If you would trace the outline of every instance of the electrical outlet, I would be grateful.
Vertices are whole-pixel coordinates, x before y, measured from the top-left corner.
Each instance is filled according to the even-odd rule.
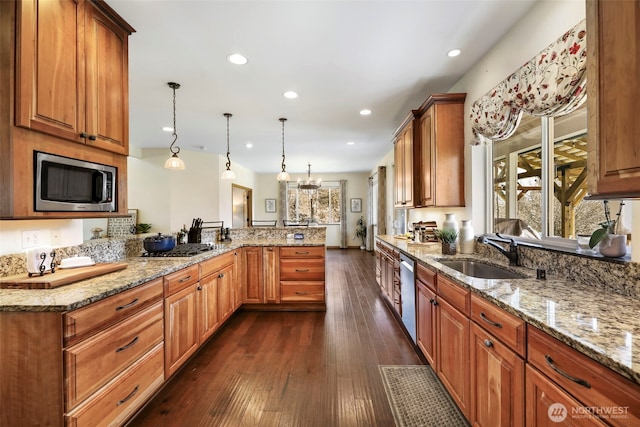
[[[62,244],[61,233],[60,229],[51,229],[50,232],[50,244],[53,245],[60,245]]]
[[[43,244],[43,237],[42,230],[26,230],[22,232],[22,246],[24,249],[29,248],[33,248],[39,246]]]

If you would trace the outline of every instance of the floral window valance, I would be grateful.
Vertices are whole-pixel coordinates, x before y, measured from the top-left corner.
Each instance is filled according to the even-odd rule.
[[[496,141],[507,139],[516,130],[523,112],[536,116],[559,116],[567,114],[579,107],[586,99],[586,21],[583,20],[544,50],[474,103],[471,110],[472,130],[474,137],[473,146],[489,140]]]

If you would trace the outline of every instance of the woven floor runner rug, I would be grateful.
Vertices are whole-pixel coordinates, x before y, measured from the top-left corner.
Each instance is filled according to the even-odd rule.
[[[444,387],[437,378],[431,367],[426,365],[390,366],[379,365],[386,393],[392,410],[397,427],[455,427],[459,426],[465,427],[469,425]]]

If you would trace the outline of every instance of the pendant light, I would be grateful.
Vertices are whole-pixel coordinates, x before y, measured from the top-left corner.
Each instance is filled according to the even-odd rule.
[[[284,130],[285,122],[288,120],[285,118],[280,118],[279,120],[282,124],[282,162],[281,166],[282,170],[277,176],[277,180],[280,181],[287,181],[290,179],[290,175],[286,172],[285,158],[284,137]]]
[[[173,154],[165,161],[164,167],[171,170],[184,170],[185,166],[184,162],[177,156],[180,151],[180,149],[177,145],[174,150],[174,145],[177,141],[176,118],[176,100],[175,91],[180,88],[180,84],[173,82],[167,82],[168,86],[173,89],[173,131],[172,135],[174,139],[173,140],[170,146],[170,152]]]
[[[221,175],[221,179],[227,180],[231,180],[236,179],[236,175],[231,169],[230,153],[229,142],[229,120],[232,115],[231,113],[223,113],[227,121],[227,150],[226,154],[227,158],[226,169]]]
[[[315,180],[311,178],[310,173],[311,166],[309,162],[308,167],[308,177],[306,181],[301,181],[300,177],[299,179],[298,177],[298,188],[304,190],[316,190],[320,188],[321,186],[321,179]]]

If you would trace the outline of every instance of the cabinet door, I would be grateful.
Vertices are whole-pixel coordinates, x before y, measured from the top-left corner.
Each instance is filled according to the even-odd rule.
[[[264,303],[263,263],[262,248],[260,247],[242,247],[244,274],[244,303]]]
[[[218,313],[221,322],[228,318],[233,312],[234,307],[233,302],[233,265],[226,265],[216,276],[218,284],[217,288],[218,290]]]
[[[640,122],[638,115],[640,104],[640,87],[637,83],[640,70],[637,53],[640,48],[640,1],[618,1],[588,0],[586,9],[587,23],[588,63],[587,73],[588,109],[588,163],[589,193],[603,195],[640,196]]]
[[[396,139],[394,143],[394,186],[395,192],[394,203],[396,207],[403,207],[406,203],[405,199],[404,166],[404,141],[403,136],[401,133]]]
[[[280,265],[279,254],[279,247],[265,247],[263,250],[263,276],[265,292],[265,299],[267,303],[279,303],[281,298],[279,265]]]
[[[577,416],[572,414],[572,410],[584,407],[580,403],[534,368],[527,364],[526,369],[526,427],[553,427],[561,425],[566,426],[605,426],[606,424],[599,419],[588,415],[588,409],[581,410],[582,415]]]
[[[86,75],[86,127],[85,131],[89,136],[86,141],[88,145],[122,154],[128,154],[128,39],[129,32],[108,18],[91,3],[87,2],[85,23],[84,44]]]
[[[436,294],[423,283],[419,280],[416,280],[417,290],[417,344],[431,366],[436,370],[436,340],[438,328],[437,319],[437,308]]]
[[[420,120],[420,163],[421,169],[418,175],[421,181],[420,186],[419,205],[425,207],[434,205],[433,194],[433,185],[432,174],[433,168],[432,163],[433,159],[432,155],[434,138],[433,137],[432,115],[433,107],[431,107],[423,114]]]
[[[517,354],[501,343],[494,337],[472,322],[471,327],[470,357],[471,363],[471,403],[470,420],[473,426],[490,426],[501,427],[520,426],[524,425],[524,370],[525,362]]]
[[[168,296],[165,300],[165,375],[168,379],[198,348],[198,327],[196,315],[197,313],[197,289],[198,283],[196,283],[172,295]]]
[[[198,309],[198,341],[200,345],[213,334],[220,324],[218,309],[218,288],[219,286],[217,274],[214,273],[202,279],[197,287]]]
[[[414,181],[413,177],[414,169],[413,142],[413,126],[412,122],[404,129],[402,136],[403,140],[403,171],[402,169],[404,186],[404,201],[403,206],[410,207],[414,206],[414,187],[413,189]]]
[[[83,25],[82,12],[86,4],[72,0],[48,1],[29,0],[17,2],[17,38],[19,53],[17,60],[16,114],[15,115],[16,125],[26,127],[55,136],[78,142],[85,142],[79,135],[84,131],[85,123],[84,105],[85,87],[84,72],[81,67],[82,59],[82,39],[78,37]]]
[[[442,299],[439,299],[439,344],[437,348],[437,372],[440,379],[450,393],[452,397],[465,416],[469,418],[470,391],[469,358],[469,319]]]
[[[242,257],[240,255],[240,249],[234,251],[233,278],[233,290],[234,306],[234,310],[239,308],[243,302],[243,282],[242,278],[243,266],[241,261]]]

